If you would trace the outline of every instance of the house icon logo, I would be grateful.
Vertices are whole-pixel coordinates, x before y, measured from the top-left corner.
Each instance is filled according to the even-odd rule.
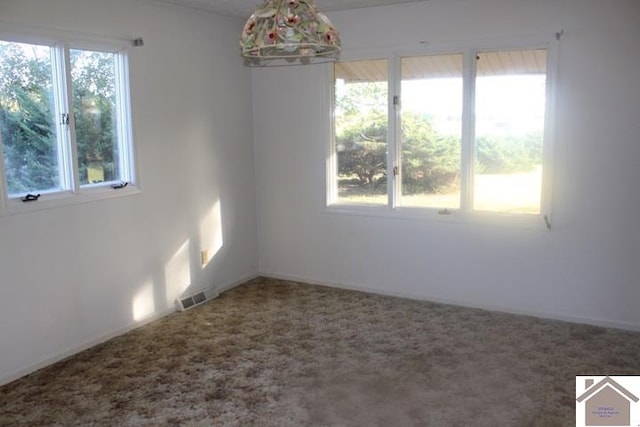
[[[576,402],[576,426],[611,426],[640,427],[640,410],[638,402],[640,399],[633,393],[640,394],[640,377],[616,377],[618,381],[607,375],[596,381],[596,377],[576,376],[577,397]],[[626,388],[617,381],[626,383]]]

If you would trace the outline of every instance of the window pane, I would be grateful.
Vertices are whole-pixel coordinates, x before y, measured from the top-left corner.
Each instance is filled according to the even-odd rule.
[[[483,52],[478,55],[475,110],[476,116],[473,208],[477,210],[519,213],[540,213],[542,173],[542,156],[545,108],[546,49],[535,50]]]
[[[79,178],[81,185],[93,184],[120,180],[120,171],[116,97],[116,54],[109,53],[72,49],[70,53],[74,113],[79,174]]]
[[[337,171],[338,203],[379,204],[387,204],[387,147],[388,105],[387,60],[366,60],[335,63],[335,146],[337,157]]]
[[[401,194],[400,204],[406,206],[427,207],[460,208],[461,143],[463,89],[462,72],[462,54],[450,54],[402,58],[401,105]]]
[[[0,126],[5,173],[5,183],[10,197],[39,192],[61,189],[58,152],[54,116],[51,52],[50,47],[37,45],[0,41]]]

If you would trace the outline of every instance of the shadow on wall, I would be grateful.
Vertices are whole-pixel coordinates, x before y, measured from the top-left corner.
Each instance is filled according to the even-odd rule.
[[[218,198],[205,213],[200,220],[198,229],[193,231],[183,242],[164,265],[164,276],[158,280],[148,279],[139,288],[132,300],[132,312],[133,320],[137,322],[142,321],[156,313],[157,305],[172,306],[176,299],[196,290],[190,288],[195,285],[194,281],[200,276],[201,271],[210,265],[223,247],[223,236],[220,200]],[[160,283],[164,284],[164,295],[161,295]]]

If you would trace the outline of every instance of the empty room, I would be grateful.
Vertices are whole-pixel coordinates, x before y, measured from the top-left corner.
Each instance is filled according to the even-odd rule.
[[[57,426],[545,426],[598,425],[589,416],[627,413],[623,425],[640,425],[640,349],[640,83],[640,3],[635,0],[241,0],[0,0],[0,425]]]

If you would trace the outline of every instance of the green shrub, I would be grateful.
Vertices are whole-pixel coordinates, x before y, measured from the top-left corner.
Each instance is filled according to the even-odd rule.
[[[403,193],[412,193],[425,192],[432,193],[445,192],[456,186],[459,180],[460,162],[460,140],[453,136],[443,136],[435,132],[428,117],[416,114],[404,114],[402,124],[402,171]]]
[[[476,143],[476,172],[489,173],[488,174],[526,172],[531,171],[536,165],[541,164],[542,160],[541,156],[542,150],[542,135],[539,133],[532,133],[518,138],[507,136],[478,137]]]

